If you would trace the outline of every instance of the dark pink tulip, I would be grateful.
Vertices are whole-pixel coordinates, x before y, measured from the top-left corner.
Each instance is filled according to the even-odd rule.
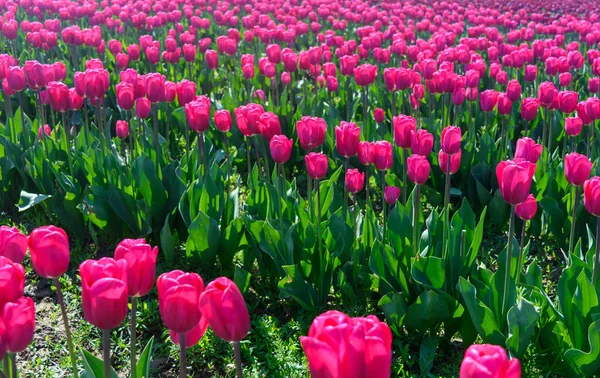
[[[517,141],[514,156],[515,159],[523,159],[528,161],[532,163],[536,163],[539,159],[543,150],[543,146],[537,143],[532,139],[527,137],[523,137]]]
[[[572,185],[577,186],[582,186],[588,178],[592,168],[592,163],[587,156],[574,152],[573,153],[567,154],[564,159],[564,170],[567,181]]]
[[[597,217],[600,217],[600,177],[596,176],[584,182],[584,205],[587,211],[591,214]]]
[[[63,229],[53,226],[44,226],[36,229],[31,232],[28,238],[28,244],[31,257],[31,261],[34,269],[39,276],[46,278],[56,278],[61,276],[67,271],[70,260],[70,250],[68,237]]]
[[[320,179],[324,178],[327,173],[328,167],[328,159],[326,155],[321,153],[310,152],[310,153],[304,156],[308,177],[315,179]]]
[[[441,147],[443,151],[447,154],[451,155],[456,153],[460,151],[462,138],[461,128],[454,126],[447,126],[442,130],[441,135]]]
[[[170,330],[178,334],[191,332],[190,331],[199,324],[203,316],[199,306],[200,302],[200,297],[204,290],[204,284],[202,279],[197,273],[187,273],[177,270],[171,272],[162,274],[157,281],[157,286],[159,306],[161,317],[166,327]]]
[[[335,128],[336,142],[336,148],[340,156],[346,157],[350,157],[355,155],[358,149],[358,144],[360,140],[360,134],[361,130],[355,123],[351,122],[341,121],[340,125]]]
[[[523,119],[530,122],[534,120],[537,116],[538,111],[540,104],[539,100],[534,98],[524,98],[521,103],[521,115]]]
[[[496,168],[496,175],[501,193],[505,201],[511,205],[518,205],[524,201],[529,193],[532,180],[535,173],[536,164],[523,159],[501,161]]]
[[[20,232],[16,227],[0,226],[0,256],[3,256],[9,259],[15,263],[21,264],[25,256],[28,246],[27,237]]]
[[[509,359],[504,349],[500,346],[483,344],[485,345],[471,345],[467,350],[463,359],[460,370],[460,378],[521,378],[521,367],[518,359]]]
[[[0,343],[4,342],[6,347],[6,351],[10,353],[18,353],[24,351],[33,339],[35,327],[35,306],[33,300],[28,297],[21,297],[20,299],[5,304],[0,314],[0,322],[3,322],[6,328],[6,332],[2,337]]]
[[[25,271],[22,265],[14,262],[8,258],[0,255],[0,309],[7,303],[16,301],[23,296],[25,277]]]
[[[374,164],[378,170],[385,171],[391,168],[393,163],[392,146],[388,141],[378,141],[373,144],[374,157],[375,155]]]
[[[431,133],[424,129],[421,129],[416,132],[411,132],[411,142],[410,147],[412,153],[417,155],[428,156],[431,152],[433,148],[434,139]]]
[[[526,221],[532,219],[535,215],[537,211],[537,203],[535,197],[530,193],[525,200],[525,201],[515,206],[515,211],[517,216],[521,219]]]
[[[158,247],[153,248],[142,239],[125,239],[118,244],[115,251],[115,260],[127,260],[127,269],[128,297],[139,297],[144,296],[154,287],[156,261],[158,253]]]
[[[401,189],[395,186],[389,185],[385,187],[384,194],[384,199],[387,204],[392,205],[397,202],[398,199],[401,193]]]
[[[349,192],[354,193],[360,192],[364,186],[364,174],[357,169],[348,169],[345,176],[345,184]]]
[[[322,145],[324,141],[326,129],[326,123],[324,119],[316,117],[304,116],[296,123],[296,127],[300,144],[303,149],[307,150],[311,150]]]
[[[582,130],[583,126],[583,122],[581,118],[577,117],[569,117],[565,118],[565,130],[566,134],[573,137],[574,136],[578,136]]]
[[[359,161],[362,165],[368,165],[373,164],[375,158],[374,147],[374,143],[366,141],[359,142],[357,154]]]
[[[214,116],[215,125],[218,130],[222,132],[228,132],[231,128],[232,124],[232,120],[231,115],[229,111],[225,109],[221,109],[223,110],[219,110],[215,111]]]
[[[420,155],[416,155],[412,154],[407,160],[408,166],[408,176],[410,181],[418,185],[422,185],[426,183],[429,177],[430,171],[430,165],[426,157]]]
[[[136,114],[138,118],[144,119],[149,117],[150,116],[151,108],[151,102],[145,97],[139,97],[141,98],[137,98],[135,103],[136,105]]]
[[[443,150],[440,150],[438,154],[438,160],[440,168],[444,174],[454,174],[459,171],[462,152],[460,149],[457,153],[450,155],[446,154]],[[450,156],[450,170],[448,173],[448,156]]]
[[[402,115],[394,116],[392,121],[394,129],[394,141],[397,146],[405,149],[410,148],[412,140],[412,133],[416,133],[416,119],[410,116]]]
[[[271,155],[274,161],[279,164],[284,164],[289,160],[291,153],[293,141],[284,135],[276,135],[270,140],[269,144]]]
[[[578,101],[578,93],[571,91],[561,91],[558,95],[558,101],[559,109],[564,113],[569,114],[573,113],[576,109]]]

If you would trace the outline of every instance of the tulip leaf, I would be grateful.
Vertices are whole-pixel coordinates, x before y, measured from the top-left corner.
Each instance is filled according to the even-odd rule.
[[[251,274],[242,268],[236,265],[234,275],[234,281],[236,285],[239,289],[242,294],[246,293],[250,286]]]
[[[136,377],[141,378],[150,378],[150,369],[153,351],[154,337],[152,337],[148,342],[143,350],[136,367],[136,373],[137,371]]]
[[[48,195],[31,193],[25,191],[21,191],[21,193],[18,208],[21,212],[29,209],[30,208],[35,206],[52,197],[52,195]]]
[[[82,357],[84,370],[83,374],[80,378],[104,378],[104,364],[103,360],[96,357],[89,352],[84,349],[80,349],[80,353]],[[117,374],[112,367],[110,374],[111,378],[118,378]]]
[[[506,341],[506,347],[514,357],[521,358],[527,349],[535,333],[535,326],[539,318],[539,313],[535,306],[530,302],[524,299],[520,299],[508,312],[507,316],[508,326],[508,337]]]
[[[587,336],[589,344],[589,352],[585,352],[577,348],[573,348],[566,351],[564,355],[566,361],[577,374],[581,376],[591,376],[600,370],[600,319],[589,325]]]
[[[426,257],[413,260],[411,272],[413,279],[418,283],[428,288],[441,289],[444,287],[445,281],[445,260],[434,256]]]
[[[422,333],[444,321],[450,317],[450,311],[445,301],[441,295],[432,290],[422,292],[415,302],[408,307],[406,317],[406,328],[410,331],[418,331]]]
[[[170,214],[165,218],[165,223],[160,232],[160,238],[161,248],[166,260],[168,264],[172,264],[174,259],[175,241],[171,232],[171,227],[169,222]]]
[[[307,311],[312,311],[317,307],[316,293],[312,285],[309,284],[303,277],[301,271],[297,265],[288,265],[282,267],[288,275],[281,280],[280,280],[278,285],[281,292],[283,294],[291,297]]]
[[[406,312],[407,302],[405,293],[395,293],[391,292],[380,299],[378,306],[381,307],[385,315],[387,323],[389,324],[391,329],[396,333],[401,332],[401,328],[404,322]]]
[[[189,227],[188,231],[189,235],[186,245],[186,252],[188,256],[191,256],[203,266],[208,268],[214,266],[216,260],[220,236],[220,231],[217,222],[200,210],[197,216]]]
[[[426,376],[432,369],[435,357],[438,344],[439,344],[440,338],[436,336],[427,336],[422,339],[420,347],[419,361],[419,365],[422,376]]]
[[[459,280],[460,290],[464,300],[465,300],[465,304],[471,318],[474,326],[484,342],[500,345],[504,344],[505,337],[500,331],[497,320],[494,317],[494,315],[490,309],[477,298],[475,287],[468,281],[460,276]]]

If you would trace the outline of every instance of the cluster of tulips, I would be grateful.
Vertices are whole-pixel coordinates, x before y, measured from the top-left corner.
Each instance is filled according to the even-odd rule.
[[[125,239],[117,245],[113,258],[102,258],[98,260],[85,260],[79,267],[83,315],[88,322],[102,330],[103,336],[104,368],[105,377],[110,377],[110,331],[119,326],[127,316],[131,298],[131,377],[136,377],[136,327],[137,299],[146,296],[153,288],[156,281],[160,314],[173,342],[181,346],[181,378],[186,376],[186,365],[185,350],[197,344],[209,326],[218,337],[235,343],[238,373],[241,377],[241,356],[239,352],[239,343],[250,331],[250,317],[241,293],[233,281],[225,277],[218,278],[206,285],[198,274],[175,270],[155,277],[158,248],[153,248],[143,239]],[[46,226],[35,229],[26,237],[18,229],[2,226],[0,232],[0,354],[4,362],[4,377],[17,377],[16,354],[26,349],[33,339],[35,324],[35,307],[32,299],[23,295],[25,280],[25,270],[21,264],[29,250],[32,267],[40,277],[53,280],[61,309],[74,376],[79,374],[73,341],[59,279],[69,269],[70,255],[69,239],[63,229],[53,226]]]

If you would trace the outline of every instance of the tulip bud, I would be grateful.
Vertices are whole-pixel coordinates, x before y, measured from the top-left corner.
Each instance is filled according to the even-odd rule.
[[[216,69],[218,66],[218,54],[216,51],[212,50],[207,50],[205,54],[205,58],[207,65],[208,69]]]
[[[123,322],[128,312],[128,304],[127,289],[128,285],[127,274],[128,265],[126,260],[120,260],[116,261],[110,258],[103,258],[97,261],[95,260],[87,260],[82,263],[79,268],[82,284],[82,300],[84,316],[89,323],[103,330],[108,330],[116,328],[119,324]]]
[[[561,91],[558,95],[558,101],[559,109],[564,113],[568,114],[573,113],[576,109],[578,101],[578,93],[571,91]]]
[[[440,168],[444,174],[449,174],[451,175],[456,173],[460,167],[461,156],[462,154],[461,150],[454,154],[450,155],[446,154],[443,150],[440,150],[438,154],[438,161]],[[447,157],[450,156],[450,159]]]
[[[577,186],[581,186],[588,178],[592,168],[592,163],[587,156],[574,152],[573,153],[567,154],[564,159],[564,170],[567,181],[572,185]]]
[[[0,255],[0,309],[7,303],[16,301],[23,296],[25,277],[25,271],[22,265],[14,262],[8,258]]]
[[[33,300],[28,297],[22,297],[19,299],[5,304],[3,309],[0,314],[0,322],[3,321],[6,331],[0,342],[5,344],[7,353],[18,353],[24,351],[33,339],[35,327],[35,306]]]
[[[232,124],[232,120],[231,115],[229,111],[225,109],[221,109],[223,110],[219,110],[215,111],[214,115],[214,119],[215,123],[217,129],[224,133],[228,132],[231,128]]]
[[[282,164],[286,163],[290,158],[293,142],[293,141],[284,135],[274,135],[270,140],[269,144],[271,155],[275,163]]]
[[[314,179],[320,179],[324,178],[327,173],[328,167],[328,160],[326,154],[311,152],[304,157],[308,176]]]
[[[219,337],[224,340],[232,342],[238,342],[245,338],[249,331],[250,327],[250,317],[245,302],[241,293],[233,281],[225,277],[220,277],[209,283],[201,296],[199,305],[203,316],[207,321],[214,333]]]
[[[401,192],[400,188],[393,186],[389,185],[391,186],[386,186],[384,192],[384,199],[387,204],[392,205],[397,202]]]
[[[566,134],[573,137],[574,136],[578,136],[582,130],[583,124],[583,122],[581,118],[575,117],[569,117],[565,118],[565,130]]]
[[[9,259],[15,263],[21,264],[25,256],[27,249],[27,237],[20,232],[16,227],[0,226],[0,256],[3,256]]]
[[[139,297],[144,296],[154,287],[156,261],[158,253],[158,247],[153,248],[145,242],[145,239],[125,239],[118,244],[115,251],[115,260],[123,260],[127,261],[127,271],[128,297]]]
[[[523,159],[528,161],[532,163],[536,163],[539,159],[543,150],[543,146],[537,143],[532,139],[527,137],[523,137],[517,141],[514,156],[515,159]]]
[[[354,69],[354,75],[357,85],[362,86],[369,86],[374,82],[377,75],[377,66],[369,64],[364,64],[359,66]]]
[[[278,117],[274,113],[270,112],[265,112],[260,115],[258,125],[260,134],[266,139],[264,140],[270,141],[274,135],[278,135],[282,133],[280,123]]]
[[[135,102],[136,112],[137,117],[143,119],[147,118],[150,116],[151,108],[151,102],[145,97],[139,97],[141,98],[137,98]]]
[[[159,306],[161,317],[166,327],[178,334],[190,332],[195,327],[199,324],[203,315],[199,307],[201,294],[204,292],[204,284],[202,278],[198,275],[194,273],[186,273],[178,270],[162,274],[157,281],[157,286]]]
[[[521,219],[525,221],[530,220],[535,216],[537,209],[537,203],[534,196],[530,193],[525,200],[525,201],[520,204],[516,205],[515,210],[517,216]]]
[[[447,126],[442,130],[441,135],[441,147],[444,152],[449,155],[455,154],[460,151],[461,145],[462,136],[460,128],[455,126]]]
[[[354,193],[360,192],[364,186],[364,174],[357,169],[348,169],[345,176],[345,184],[349,192]]]
[[[518,359],[509,359],[504,349],[500,346],[483,344],[485,345],[471,345],[465,353],[460,370],[460,378],[481,378],[483,373],[489,377],[520,378],[521,374],[521,367]]]
[[[416,121],[414,117],[403,115],[399,115],[395,117],[394,116],[392,121],[394,129],[394,141],[397,146],[401,148],[410,148],[412,139],[411,137],[412,133],[416,132]]]
[[[505,201],[511,205],[517,205],[525,201],[530,190],[531,182],[535,173],[536,164],[523,159],[501,161],[496,168],[496,173],[497,179],[501,193]]]
[[[45,278],[56,278],[61,276],[67,271],[70,260],[70,250],[68,237],[63,229],[53,226],[44,226],[36,229],[31,232],[28,238],[28,244],[30,252],[32,265],[38,275]]]
[[[534,98],[524,98],[521,103],[521,114],[522,118],[529,122],[533,121],[537,116],[538,111],[540,104],[539,100]]]
[[[364,141],[359,143],[357,154],[359,161],[362,165],[368,165],[373,164],[375,159],[374,148],[374,144],[371,142]]]
[[[428,179],[430,172],[430,165],[428,161],[424,156],[412,154],[407,160],[408,166],[407,170],[410,181],[418,185],[424,185]]]
[[[300,121],[297,121],[296,128],[300,145],[304,150],[311,150],[322,145],[324,141],[326,130],[326,123],[324,119],[316,117],[303,116]]]
[[[129,131],[127,122],[123,120],[118,120],[116,123],[115,130],[116,128],[116,134],[119,139],[124,139],[128,137]]]
[[[185,111],[187,123],[188,127],[192,130],[198,132],[203,132],[209,129],[210,111],[210,100],[204,96],[200,96],[191,102],[190,102],[185,105]]]
[[[351,122],[342,121],[339,126],[335,127],[336,143],[336,147],[339,155],[347,158],[355,155],[358,149],[358,144],[360,140],[360,134],[361,130],[355,123]]]
[[[375,157],[374,162],[375,165],[378,170],[385,171],[391,168],[393,163],[392,149],[392,145],[387,141],[378,141],[373,144],[373,152]]]

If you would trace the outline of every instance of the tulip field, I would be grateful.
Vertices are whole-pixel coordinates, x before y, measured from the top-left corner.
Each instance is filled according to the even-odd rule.
[[[514,378],[523,377],[600,377],[600,2],[593,0],[448,1],[300,0],[2,0],[0,8],[0,378],[35,377],[237,377],[387,378],[396,377]]]

